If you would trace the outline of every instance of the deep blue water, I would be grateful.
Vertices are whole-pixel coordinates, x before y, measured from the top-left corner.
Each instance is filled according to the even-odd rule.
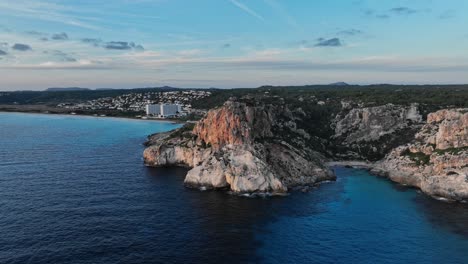
[[[298,263],[468,263],[468,205],[448,204],[433,200],[415,190],[402,187],[370,175],[365,171],[337,167],[338,182],[325,184],[309,193],[294,193],[287,197],[256,199],[236,197],[220,192],[203,192],[184,188],[182,184],[186,169],[149,169],[142,164],[143,143],[147,134],[172,129],[176,124],[118,119],[7,113],[0,113],[0,263]]]

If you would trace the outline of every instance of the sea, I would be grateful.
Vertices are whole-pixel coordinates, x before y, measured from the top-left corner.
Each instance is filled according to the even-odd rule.
[[[235,196],[221,191],[203,191],[185,188],[182,182],[188,170],[181,168],[151,168],[144,166],[142,158],[143,144],[149,134],[175,129],[180,125],[167,122],[72,116],[13,113],[0,113],[0,263],[241,263],[468,263],[468,205],[437,201],[413,189],[395,184],[385,179],[373,176],[364,170],[336,167],[337,181],[323,184],[306,193],[294,191],[285,197],[252,198]]]

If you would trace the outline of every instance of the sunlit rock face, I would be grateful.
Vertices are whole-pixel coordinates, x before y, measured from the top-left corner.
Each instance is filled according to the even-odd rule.
[[[417,187],[423,191],[433,196],[442,197],[454,200],[468,200],[468,109],[452,109],[448,110],[442,110],[428,115],[427,122],[416,135],[413,143],[398,147],[389,153],[384,160],[378,163],[374,171],[382,173],[397,182]]]
[[[436,146],[437,149],[444,149],[466,147],[468,140],[468,114],[466,109],[461,109],[457,110],[442,110],[435,113],[429,114],[427,123],[435,125],[438,125],[438,130],[435,136],[435,142],[433,142]]]
[[[144,153],[145,162],[150,166],[185,166],[190,168],[185,180],[186,186],[222,189],[228,189],[235,193],[270,193],[279,194],[287,192],[291,187],[317,184],[322,181],[335,179],[333,174],[325,165],[326,158],[307,143],[313,137],[313,133],[300,128],[299,124],[307,114],[298,109],[291,111],[285,103],[276,105],[260,103],[253,100],[229,100],[222,107],[210,110],[204,118],[195,124],[189,125],[175,131],[154,135],[149,139],[149,146]],[[339,114],[330,118],[330,127],[334,130],[328,139],[320,139],[324,146],[332,147],[336,144],[342,148],[321,151],[332,157],[346,159],[352,158],[374,161],[374,172],[388,176],[391,180],[404,184],[414,186],[433,196],[456,200],[468,200],[468,109],[446,109],[429,114],[424,122],[417,105],[401,106],[389,104],[381,106],[369,107],[350,106]]]
[[[324,157],[319,153],[308,148],[296,148],[281,138],[285,136],[275,132],[278,126],[295,128],[293,115],[285,105],[278,106],[259,104],[252,104],[231,100],[222,107],[208,111],[205,118],[196,123],[193,129],[185,127],[176,131],[152,136],[149,142],[150,146],[145,150],[144,155],[145,162],[150,166],[186,166],[191,168],[186,177],[185,184],[192,187],[227,188],[236,193],[244,193],[267,192],[275,194],[280,194],[288,191],[288,187],[317,184],[322,181],[336,179],[331,170],[326,167]],[[304,137],[308,136],[305,132]]]

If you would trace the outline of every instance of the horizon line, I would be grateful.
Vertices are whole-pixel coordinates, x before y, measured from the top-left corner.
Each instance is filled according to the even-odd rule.
[[[255,87],[229,87],[225,88],[215,87],[186,87],[166,85],[160,86],[133,87],[123,88],[101,87],[88,87],[72,86],[54,87],[50,87],[34,90],[36,89],[28,89],[6,90],[0,90],[1,93],[10,92],[63,92],[61,91],[46,91],[49,89],[70,89],[69,91],[73,91],[71,89],[84,89],[81,91],[88,91],[111,90],[127,90],[150,89],[160,89],[164,88],[177,89],[192,89],[205,90],[214,89],[218,90],[247,89],[258,89],[268,87],[274,87],[283,88],[292,87],[323,86],[328,86],[332,87],[337,86],[341,87],[354,86],[359,86],[363,87],[370,86],[385,86],[383,85],[392,86],[468,86],[468,83],[435,83],[431,84],[427,83],[382,83],[360,84],[351,83],[343,82],[335,82],[337,83],[315,84],[291,85],[277,85],[267,84]]]

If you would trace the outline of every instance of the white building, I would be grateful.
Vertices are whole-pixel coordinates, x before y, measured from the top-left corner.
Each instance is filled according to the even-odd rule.
[[[177,104],[150,104],[146,105],[146,113],[149,117],[149,115],[156,116],[164,118],[171,117],[178,115],[181,113],[181,106]]]
[[[161,116],[163,117],[167,117],[176,116],[180,111],[180,106],[176,104],[162,104],[161,107]]]
[[[150,104],[146,105],[146,115],[150,115],[159,116],[161,113],[161,105],[159,104]]]

